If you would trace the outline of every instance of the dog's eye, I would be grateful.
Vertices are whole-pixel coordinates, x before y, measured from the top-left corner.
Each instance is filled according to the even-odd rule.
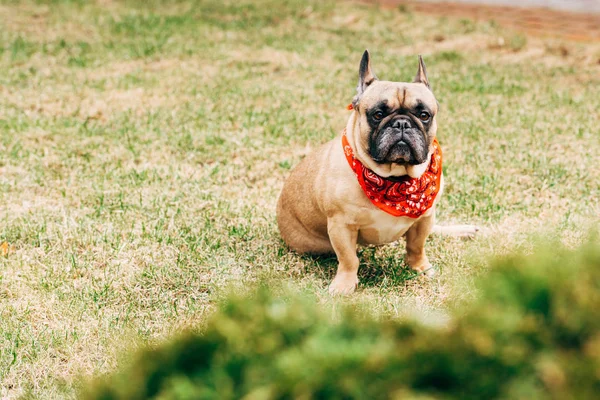
[[[424,122],[427,122],[430,118],[430,114],[426,112],[421,112],[419,116],[420,120]]]
[[[373,114],[373,118],[377,121],[378,121],[382,120],[384,115],[382,111],[378,111]]]

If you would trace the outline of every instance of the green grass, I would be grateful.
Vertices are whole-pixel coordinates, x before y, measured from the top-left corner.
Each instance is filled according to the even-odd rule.
[[[313,296],[301,295],[288,286],[276,289],[263,287],[251,296],[231,295],[211,317],[202,334],[187,333],[154,348],[139,352],[132,364],[105,379],[98,380],[85,391],[89,399],[276,399],[301,398],[346,399],[503,399],[510,398],[545,399],[595,399],[600,388],[600,248],[597,237],[578,249],[566,251],[560,243],[552,242],[539,247],[533,255],[494,258],[490,274],[477,283],[481,294],[478,299],[453,310],[449,319],[432,324],[413,319],[389,319],[370,312],[369,307],[344,306],[334,309],[318,303]]]
[[[190,326],[200,330],[217,301],[234,286],[241,293],[261,282],[284,282],[334,305],[325,289],[335,270],[335,258],[303,258],[284,249],[275,226],[275,201],[285,178],[306,152],[338,134],[349,114],[344,108],[353,98],[359,59],[365,48],[370,48],[376,73],[385,80],[409,80],[416,74],[416,54],[423,54],[441,110],[438,133],[445,155],[446,190],[438,214],[443,223],[459,222],[483,225],[490,232],[472,242],[433,236],[427,246],[432,261],[442,272],[431,282],[416,277],[403,266],[403,245],[361,249],[361,291],[349,300],[394,318],[412,314],[435,316],[476,294],[471,281],[485,271],[485,256],[530,248],[530,234],[540,232],[575,245],[600,213],[598,65],[599,46],[524,37],[491,24],[430,16],[349,3],[280,1],[79,2],[0,2],[0,240],[14,245],[14,251],[0,261],[0,397],[73,398],[80,377],[110,372],[123,361],[123,350],[154,342]],[[559,45],[570,48],[567,58],[551,50]]]

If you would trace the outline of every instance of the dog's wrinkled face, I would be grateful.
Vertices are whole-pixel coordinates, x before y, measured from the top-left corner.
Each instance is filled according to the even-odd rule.
[[[390,82],[377,80],[370,67],[369,54],[365,52],[360,67],[358,93],[354,100],[353,104],[360,116],[359,122],[361,134],[360,142],[367,154],[378,164],[400,164],[417,165],[428,161],[429,150],[437,129],[435,118],[438,110],[437,102],[429,86],[424,65],[419,57],[419,70],[414,83]]]

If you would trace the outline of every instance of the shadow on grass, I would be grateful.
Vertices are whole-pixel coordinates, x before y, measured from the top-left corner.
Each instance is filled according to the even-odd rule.
[[[379,248],[373,247],[361,247],[357,250],[360,263],[358,274],[360,284],[358,288],[382,286],[390,287],[402,286],[407,281],[417,278],[420,274],[413,271],[404,264],[404,256],[396,253],[394,247],[387,246]],[[307,263],[305,272],[317,273],[323,279],[329,281],[334,278],[338,266],[337,257],[333,254],[329,255],[300,255],[301,259]]]

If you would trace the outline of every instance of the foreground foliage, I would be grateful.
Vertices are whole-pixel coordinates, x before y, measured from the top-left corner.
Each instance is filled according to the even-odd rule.
[[[600,390],[600,248],[592,242],[576,251],[558,250],[546,247],[529,256],[517,255],[495,261],[490,273],[479,285],[481,295],[476,302],[459,311],[450,322],[440,327],[407,320],[377,319],[350,307],[336,314],[306,298],[276,299],[264,288],[251,298],[233,297],[222,305],[203,334],[189,334],[156,349],[141,354],[135,364],[100,387],[88,398],[99,399],[144,399],[240,398],[255,399],[310,398],[518,398],[536,399],[593,398]]]

